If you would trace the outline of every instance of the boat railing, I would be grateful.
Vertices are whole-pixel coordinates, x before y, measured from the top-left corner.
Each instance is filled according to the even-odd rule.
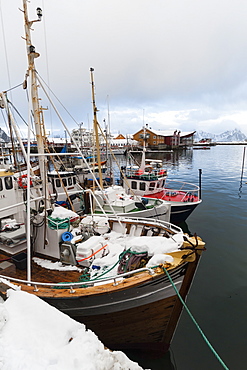
[[[152,224],[152,226],[157,227],[165,228],[173,233],[177,233],[182,231],[182,229],[178,226],[171,223],[167,221],[157,219],[157,220],[149,219],[151,218],[135,217],[131,217],[125,218],[124,216],[120,216],[119,215],[118,220],[116,216],[110,215],[106,215],[106,217],[110,220],[117,220],[121,222],[122,223],[128,223],[130,222],[145,226],[146,225]]]
[[[186,182],[179,182],[181,181],[167,179],[165,184],[165,188],[167,192],[172,198],[172,196],[176,196],[178,194],[183,194],[182,200],[180,201],[185,201],[189,198],[200,200],[200,187],[194,184]]]
[[[48,287],[52,289],[65,289],[69,288],[71,293],[75,293],[75,288],[83,288],[96,286],[97,284],[108,283],[113,282],[113,285],[116,286],[119,284],[119,280],[123,280],[122,279],[138,273],[145,272],[149,273],[150,275],[154,275],[154,270],[150,268],[145,267],[138,269],[134,270],[120,274],[107,277],[106,278],[90,280],[81,282],[64,282],[56,283],[48,282],[50,283],[32,281],[14,278],[8,276],[0,275],[0,280],[3,284],[7,285],[11,288],[18,290],[21,288],[12,284],[15,283],[28,285],[34,287],[34,291],[39,291],[38,287]]]
[[[153,170],[150,172],[144,172],[142,173],[135,169],[128,169],[126,172],[126,177],[129,179],[141,180],[146,181],[154,181],[164,177],[165,175],[166,177],[166,172],[161,170]]]

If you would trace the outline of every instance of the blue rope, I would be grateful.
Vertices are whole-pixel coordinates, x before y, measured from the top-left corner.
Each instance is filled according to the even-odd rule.
[[[163,267],[164,270],[174,289],[180,300],[190,317],[194,323],[205,341],[211,350],[223,367],[224,369],[229,370],[229,369],[225,364],[221,358],[219,356],[207,338],[198,324],[187,306],[185,302],[178,291],[169,274],[165,267]]]

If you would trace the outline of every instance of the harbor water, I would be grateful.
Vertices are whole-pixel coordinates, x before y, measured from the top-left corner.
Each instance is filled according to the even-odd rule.
[[[163,159],[167,169],[169,178],[198,184],[199,178],[199,169],[202,170],[202,202],[187,220],[187,226],[191,233],[197,233],[206,243],[206,250],[203,254],[192,286],[186,303],[196,322],[197,326],[192,320],[188,313],[184,310],[175,333],[169,353],[158,359],[148,359],[136,353],[127,353],[129,357],[138,362],[144,369],[165,370],[203,370],[228,368],[232,370],[245,370],[247,366],[247,353],[246,348],[247,326],[247,231],[246,223],[247,219],[247,160],[243,162],[245,149],[243,145],[218,145],[206,150],[190,150],[168,153],[152,153],[152,158]],[[197,325],[205,335],[207,340],[202,337]]]

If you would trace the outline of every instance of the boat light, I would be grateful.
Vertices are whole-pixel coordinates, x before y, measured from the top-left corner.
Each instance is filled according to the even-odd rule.
[[[39,6],[36,10],[37,11],[37,15],[39,19],[40,21],[42,17],[42,10]]]

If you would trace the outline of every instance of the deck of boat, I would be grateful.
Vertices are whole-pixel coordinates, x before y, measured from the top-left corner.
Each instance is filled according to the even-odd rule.
[[[17,268],[15,264],[12,262],[12,258],[0,252],[0,275],[8,276],[14,278],[23,280],[27,280],[27,273],[26,269],[21,269]],[[31,263],[31,270],[32,280],[42,282],[48,283],[50,282],[57,283],[61,282],[61,271],[55,270],[48,270],[43,268],[33,261]],[[76,271],[63,271],[63,282],[78,282],[82,272]],[[49,273],[46,272],[49,271]]]
[[[166,201],[181,202],[197,202],[200,200],[197,195],[195,195],[191,193],[186,193],[182,191],[174,191],[167,189],[165,189],[161,191],[151,195],[146,195],[146,197],[150,196],[153,198],[161,199]]]

